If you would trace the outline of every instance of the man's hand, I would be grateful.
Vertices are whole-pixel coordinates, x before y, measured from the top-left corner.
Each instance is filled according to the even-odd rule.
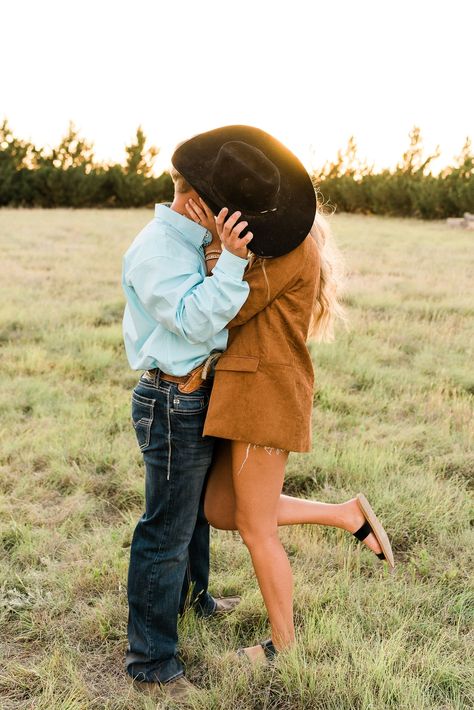
[[[220,238],[217,231],[215,217],[208,205],[200,198],[199,199],[201,206],[200,206],[191,198],[186,202],[185,206],[190,218],[197,223],[200,224],[211,232],[213,245],[220,247]]]
[[[225,218],[228,213],[228,208],[224,207],[220,211],[216,219],[216,223],[217,231],[223,246],[226,250],[239,257],[246,259],[248,255],[247,245],[254,236],[250,231],[245,237],[240,238],[240,234],[248,225],[247,221],[238,222],[241,215],[240,211],[235,212],[224,222]]]
[[[242,258],[248,258],[248,252],[247,245],[254,236],[250,231],[243,239],[239,237],[240,233],[247,227],[248,222],[244,221],[237,223],[242,212],[236,211],[224,222],[229,208],[223,207],[216,218],[205,202],[200,197],[201,208],[194,200],[190,199],[185,205],[191,219],[207,228],[213,234],[213,243],[215,242],[214,237],[221,241],[222,247],[233,254]]]

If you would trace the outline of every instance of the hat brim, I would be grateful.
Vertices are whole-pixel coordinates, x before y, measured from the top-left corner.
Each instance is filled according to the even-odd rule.
[[[223,207],[229,208],[229,214],[237,210],[242,212],[241,220],[248,221],[248,227],[241,233],[243,237],[249,230],[254,234],[249,244],[249,249],[258,256],[267,257],[275,257],[288,253],[298,246],[307,236],[313,223],[316,211],[316,195],[310,176],[298,158],[278,140],[261,129],[244,125],[233,125],[219,128],[196,135],[178,147],[172,157],[172,164],[207,204],[216,216]],[[212,168],[220,148],[228,141],[244,141],[261,150],[277,167],[280,173],[280,186],[277,211],[262,214],[246,213],[242,206],[223,202],[213,189],[211,181]]]

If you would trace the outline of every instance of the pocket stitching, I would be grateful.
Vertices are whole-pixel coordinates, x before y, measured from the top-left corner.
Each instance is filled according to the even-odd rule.
[[[202,412],[208,405],[209,400],[205,396],[196,396],[184,394],[185,400],[190,401],[199,400],[203,403],[199,409],[186,410],[184,409],[175,408],[174,405],[176,398],[181,398],[181,392],[180,395],[173,397],[173,406],[170,410],[170,413],[175,414],[188,416]]]
[[[133,399],[139,404],[143,404],[149,406],[153,408],[156,401],[156,399],[143,396],[133,391],[132,394],[132,399]]]
[[[150,417],[142,417],[135,423],[132,416],[132,423],[136,433],[140,424],[145,427],[145,441],[141,444],[137,441],[139,448],[142,451],[149,446],[151,435],[151,427],[153,420],[154,412],[154,408],[156,401],[155,399],[145,397],[134,392],[132,394],[132,401],[134,401],[138,404],[149,407],[150,411]]]

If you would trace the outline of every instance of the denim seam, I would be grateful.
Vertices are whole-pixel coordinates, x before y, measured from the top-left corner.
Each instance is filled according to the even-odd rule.
[[[136,425],[134,425],[136,430],[140,424],[145,428],[146,434],[145,442],[143,444],[139,444],[139,447],[142,452],[149,446],[150,442],[151,434],[151,430],[153,419],[143,419],[143,418],[138,421]]]
[[[174,396],[173,401],[173,405],[174,407],[177,400],[179,404],[179,400],[182,394],[184,394],[183,398],[185,402],[186,401],[190,401],[192,402],[196,400],[202,400],[204,399],[204,395],[196,395],[184,393],[178,393]]]
[[[189,553],[189,548],[188,550],[187,565],[186,569],[187,589],[187,593],[189,593],[189,589],[191,584],[191,571]],[[190,602],[190,606],[192,605]]]
[[[170,477],[171,463],[171,433],[170,410],[170,390],[168,390],[167,397],[167,412],[168,434],[168,460],[167,477],[168,481]]]
[[[178,416],[190,416],[202,413],[206,408],[208,404],[204,404],[201,408],[193,410],[188,411],[184,410],[174,409],[173,408],[172,413]]]
[[[150,574],[148,590],[147,605],[146,620],[145,624],[146,628],[146,634],[150,651],[150,662],[155,656],[155,649],[151,640],[151,636],[149,632],[150,628],[150,610],[152,605],[151,600],[151,591],[154,585],[156,564],[160,556],[163,549],[164,540],[166,540],[169,528],[170,519],[169,516],[169,511],[172,492],[168,488],[168,494],[166,510],[164,516],[165,520],[163,532],[159,547],[152,564],[152,569]],[[158,597],[159,580],[154,594]]]
[[[146,634],[150,651],[150,660],[152,660],[155,654],[154,646],[151,639],[150,630],[150,610],[152,605],[151,600],[151,591],[154,585],[156,564],[161,554],[163,548],[164,542],[167,538],[170,522],[169,515],[170,503],[172,495],[172,491],[168,487],[168,495],[166,509],[164,517],[164,524],[163,533],[157,553],[154,558],[150,575],[148,590],[147,605],[146,620],[145,624],[146,628]],[[170,392],[168,389],[167,396],[168,440],[169,444],[168,465],[168,480],[171,460],[171,434],[169,418],[169,396]],[[157,595],[158,589],[156,589],[155,594]],[[159,579],[158,583],[157,587],[159,587]]]
[[[171,388],[160,385],[155,385],[150,381],[139,381],[139,383],[138,384],[144,387],[160,391],[161,392],[166,394],[169,390]]]
[[[141,405],[153,408],[156,400],[154,398],[148,397],[141,395],[137,392],[135,387],[132,393],[132,400]]]
[[[135,423],[132,416],[132,423],[134,428],[137,433],[137,439],[138,437],[138,429],[139,425],[143,425],[145,432],[145,440],[141,445],[139,442],[139,448],[143,453],[150,443],[152,425],[155,414],[155,409],[156,399],[145,397],[133,391],[132,394],[132,404],[133,402],[144,407],[148,407],[150,416],[148,417],[143,417]],[[141,399],[145,400],[146,398],[149,402],[141,401]]]

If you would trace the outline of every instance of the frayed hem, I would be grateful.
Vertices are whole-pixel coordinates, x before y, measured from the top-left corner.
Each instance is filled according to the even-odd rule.
[[[236,475],[240,474],[244,466],[247,461],[249,455],[250,447],[254,449],[261,448],[265,450],[267,454],[271,455],[274,451],[278,456],[282,453],[288,453],[287,450],[275,447],[265,446],[250,443],[247,445],[245,457]]]

